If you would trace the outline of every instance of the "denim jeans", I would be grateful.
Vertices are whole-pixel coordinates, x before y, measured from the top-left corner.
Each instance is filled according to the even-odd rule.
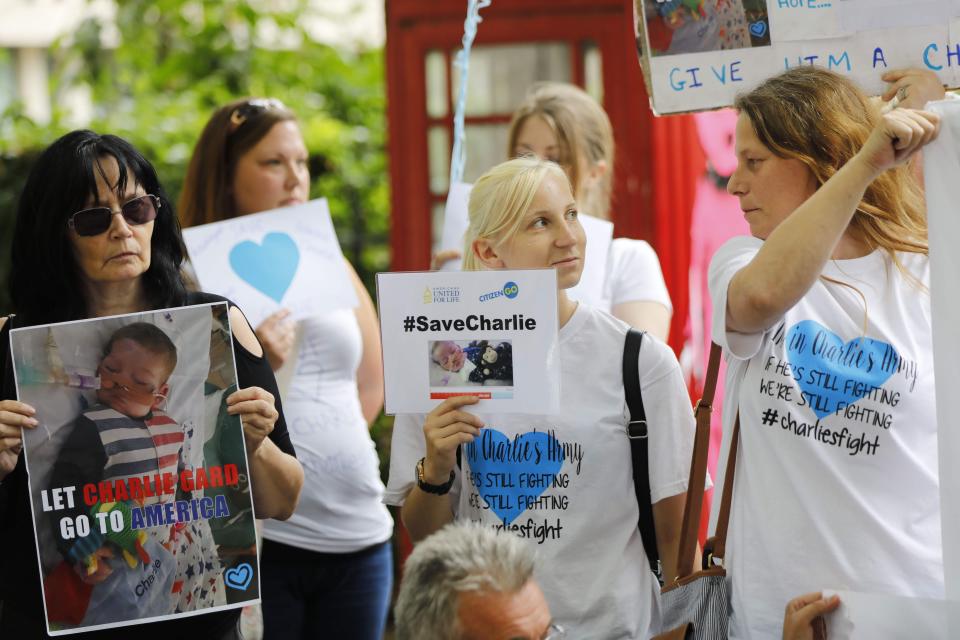
[[[384,632],[392,589],[393,574],[392,547],[389,541],[352,553],[320,553],[297,548],[264,539],[261,557],[261,592],[264,626],[264,640],[329,639],[381,640]]]

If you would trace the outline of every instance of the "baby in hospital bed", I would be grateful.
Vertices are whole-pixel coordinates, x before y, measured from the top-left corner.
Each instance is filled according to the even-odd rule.
[[[150,323],[137,322],[118,329],[109,337],[97,370],[101,385],[96,394],[97,404],[81,413],[56,461],[50,481],[53,487],[97,485],[99,502],[88,510],[79,492],[71,517],[89,512],[92,524],[89,535],[57,542],[57,548],[86,584],[97,586],[92,593],[83,624],[96,624],[129,617],[132,606],[140,618],[209,606],[223,585],[215,549],[203,551],[203,531],[188,523],[149,527],[136,532],[130,529],[130,509],[175,500],[175,493],[162,491],[144,479],[171,474],[176,478],[184,465],[182,459],[185,435],[181,425],[160,409],[169,393],[168,381],[177,364],[177,348],[163,330]],[[121,508],[124,514],[124,531],[103,533],[94,517],[96,511],[109,511]],[[98,488],[106,486],[128,495],[106,495]],[[189,566],[207,567],[206,577]],[[130,575],[113,575],[125,571]]]

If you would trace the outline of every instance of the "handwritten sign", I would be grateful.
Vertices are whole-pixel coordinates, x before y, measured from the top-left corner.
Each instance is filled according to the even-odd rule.
[[[483,400],[483,410],[493,413],[549,414],[559,408],[558,320],[556,271],[550,269],[459,272],[379,273],[377,279],[385,378],[385,409],[388,414],[429,412],[446,397],[472,394]]]
[[[638,40],[642,66],[654,111],[663,114],[710,109],[732,105],[736,93],[750,90],[765,79],[799,65],[819,65],[853,78],[868,94],[880,94],[886,88],[880,77],[885,70],[906,67],[919,67],[935,71],[946,86],[957,86],[960,79],[960,34],[956,29],[960,6],[947,0],[928,0],[909,4],[884,0],[702,0],[696,10],[680,0],[635,0]]]
[[[355,307],[359,302],[350,280],[325,199],[319,199],[304,204],[185,229],[183,236],[203,290],[225,296],[240,305],[254,329],[270,314],[282,308],[290,308],[294,319],[338,309]]]

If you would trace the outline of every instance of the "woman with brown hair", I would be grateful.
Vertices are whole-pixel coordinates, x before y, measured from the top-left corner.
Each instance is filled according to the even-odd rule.
[[[787,70],[737,99],[736,167],[727,189],[738,198],[753,237],[733,238],[717,252],[710,266],[710,289],[714,302],[713,339],[725,349],[729,362],[724,407],[725,447],[729,449],[739,408],[737,463],[725,561],[732,586],[731,638],[780,636],[784,603],[797,594],[832,588],[862,589],[903,596],[938,598],[944,596],[930,315],[928,244],[923,198],[906,161],[937,135],[939,120],[933,113],[897,108],[883,115],[848,79],[818,67]]]
[[[372,300],[350,264],[346,264],[360,304],[356,307],[304,318],[296,326],[300,347],[291,381],[283,399],[291,436],[303,461],[306,489],[292,517],[280,526],[264,522],[264,544],[261,559],[264,629],[267,638],[332,637],[380,639],[385,625],[392,583],[392,518],[382,502],[384,487],[380,479],[379,460],[368,429],[379,413],[383,402],[382,362],[378,323]],[[190,163],[180,203],[184,226],[222,220],[301,203],[309,197],[308,153],[294,113],[277,100],[257,98],[234,101],[217,110],[203,130]],[[255,329],[274,368],[278,368],[293,352],[295,325],[287,319],[288,310],[280,310]]]

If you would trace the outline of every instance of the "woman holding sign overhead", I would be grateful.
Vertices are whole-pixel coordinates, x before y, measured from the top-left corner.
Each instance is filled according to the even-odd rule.
[[[291,382],[283,397],[290,432],[306,471],[306,488],[295,513],[286,523],[266,522],[261,560],[265,638],[332,637],[380,639],[385,625],[392,584],[392,518],[382,502],[384,488],[379,474],[379,459],[368,431],[383,405],[382,361],[378,324],[372,300],[351,265],[346,263],[360,306],[306,318],[294,325],[285,309],[271,315],[256,331],[275,369],[293,357]],[[306,202],[309,192],[308,152],[293,112],[275,99],[254,98],[235,101],[218,109],[206,125],[191,158],[180,203],[184,226],[203,224]]]
[[[727,189],[738,198],[753,236],[733,239],[719,249],[711,262],[709,284],[714,303],[713,339],[724,347],[729,361],[724,405],[725,449],[729,448],[738,406],[740,427],[725,565],[732,584],[731,638],[779,637],[784,603],[799,593],[838,588],[923,598],[942,598],[944,592],[930,311],[927,227],[922,194],[906,162],[937,134],[940,120],[930,112],[894,108],[883,115],[848,79],[818,67],[800,67],[770,79],[735,101],[740,114],[736,130],[737,167]]]
[[[20,197],[12,245],[11,296],[18,314],[0,320],[0,454],[5,462],[0,471],[0,506],[0,542],[5,552],[0,556],[0,601],[0,638],[46,638],[42,597],[25,463],[20,453],[21,429],[38,427],[34,408],[17,401],[8,338],[10,328],[138,312],[208,302],[219,298],[198,292],[188,293],[180,275],[182,240],[175,215],[152,165],[123,138],[76,130],[58,139],[39,156]],[[257,339],[238,308],[230,306],[230,317],[240,390],[227,397],[230,413],[242,416],[255,507],[258,517],[285,518],[292,514],[303,479],[281,412],[275,380]],[[237,637],[238,610],[232,610],[149,624],[138,628],[89,632],[87,638]],[[109,576],[109,568],[103,564],[93,574],[76,563],[71,568],[82,582],[72,603],[56,602],[60,606],[86,608],[82,592]],[[153,448],[150,438],[137,443],[148,454]],[[8,473],[11,458],[17,465]]]
[[[565,291],[578,283],[582,271],[585,240],[567,175],[556,163],[522,157],[494,167],[475,183],[469,201],[470,224],[465,241],[466,270],[554,268],[557,272],[561,406],[556,416],[483,416],[484,402],[464,395],[445,400],[426,416],[398,415],[394,428],[387,502],[402,505],[403,520],[414,539],[421,539],[454,519],[478,521],[524,538],[539,549],[538,578],[557,620],[575,638],[643,638],[659,632],[658,583],[649,565],[638,528],[638,501],[633,483],[631,450],[626,431],[629,414],[626,403],[623,356],[628,325],[607,313],[569,299]],[[693,416],[679,365],[669,347],[649,335],[642,340],[638,358],[639,383],[649,426],[649,481],[656,541],[666,580],[674,576],[693,436]],[[497,453],[524,447],[499,443],[543,442],[550,449],[563,455],[543,455],[521,460]]]

